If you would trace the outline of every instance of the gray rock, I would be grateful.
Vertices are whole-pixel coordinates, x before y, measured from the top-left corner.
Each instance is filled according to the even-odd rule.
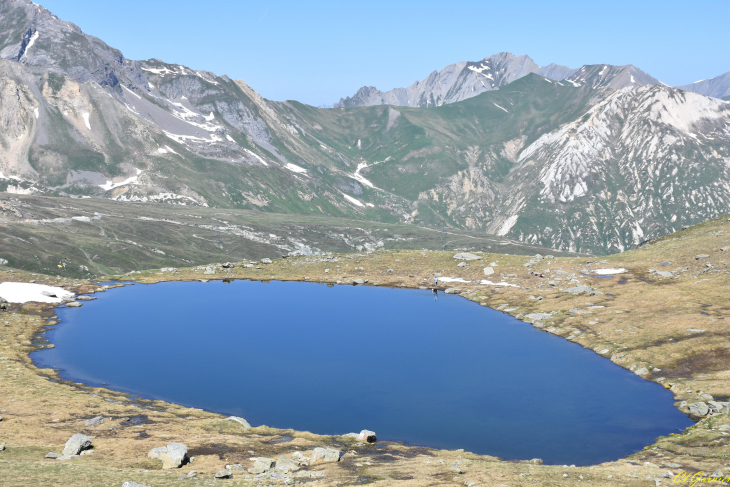
[[[688,404],[688,407],[691,414],[698,416],[706,416],[709,412],[708,405],[704,402],[697,402],[695,403]]]
[[[448,288],[443,292],[446,294],[459,294],[459,289],[453,288]]]
[[[229,479],[233,478],[233,473],[225,470],[222,470],[215,474],[214,478],[217,479]]]
[[[148,486],[132,481],[127,481],[122,484],[122,487],[148,487]]]
[[[264,264],[272,264],[272,260],[269,258],[264,258],[260,261]]]
[[[221,265],[223,266],[221,267],[229,269],[232,268],[236,267],[233,265],[235,264],[229,263],[231,262],[227,262]]]
[[[376,433],[372,431],[368,430],[363,430],[359,433],[358,438],[361,442],[362,441],[369,443],[373,443],[377,441]]]
[[[494,274],[495,271],[494,271],[493,267],[485,267],[483,270],[484,274],[488,276]]]
[[[228,422],[233,421],[237,422],[243,426],[244,431],[250,430],[251,426],[244,418],[233,416],[231,416],[227,418]]]
[[[184,464],[187,458],[187,449],[186,445],[179,443],[171,443],[164,447],[158,447],[151,450],[148,454],[148,458],[158,459],[163,462],[163,469],[179,468]]]
[[[287,471],[292,472],[300,470],[300,466],[296,461],[282,457],[280,457],[275,464],[274,469],[278,471]]]
[[[719,426],[718,429],[720,431],[730,431],[730,425],[726,424]]]
[[[532,321],[540,321],[548,319],[552,317],[552,313],[543,313],[537,312],[539,313],[532,313],[525,315],[525,319],[526,318]]]
[[[584,285],[580,285],[572,288],[566,289],[565,292],[572,294],[578,294],[585,293],[590,295],[603,294],[599,292],[595,290],[594,290],[588,286]]]
[[[676,463],[668,463],[665,465],[669,468],[681,468],[681,465]]]
[[[225,466],[226,470],[233,471],[245,471],[245,468],[240,464],[230,464]]]
[[[51,459],[56,459],[60,457],[61,455],[57,453],[53,452],[50,452],[46,454],[44,458]]]
[[[204,275],[213,275],[216,273],[215,270],[211,267],[207,267],[204,272]]]
[[[646,368],[642,367],[634,371],[635,374],[639,376],[642,376],[648,374],[649,372]]]
[[[362,279],[355,279],[351,282],[355,285],[361,285],[365,283],[366,282]]]
[[[471,253],[458,253],[453,256],[454,259],[459,260],[473,261],[474,260],[480,260],[483,258],[481,257]]]
[[[67,441],[63,450],[61,456],[72,456],[77,455],[83,450],[87,449],[91,447],[92,443],[91,439],[87,436],[82,434],[75,434]]]
[[[667,261],[664,261],[660,263],[660,265],[666,267],[671,266],[671,262]]]
[[[328,463],[339,462],[340,458],[340,450],[329,448],[316,447],[313,452],[310,461],[310,465],[314,465],[322,463]]]
[[[5,444],[0,444],[0,451],[2,451],[6,450],[6,448]]]
[[[460,474],[463,473],[463,472],[460,467],[458,462],[454,462],[449,468],[449,470],[451,470],[455,472]]]
[[[254,474],[258,474],[266,472],[273,468],[276,463],[274,459],[265,457],[259,457],[255,459],[253,467],[249,468],[247,472]]]
[[[717,470],[713,472],[710,476],[710,478],[722,478],[724,475],[721,469],[717,469]]]
[[[709,258],[710,256],[706,254],[700,254],[695,256],[695,259],[698,260],[705,258]]]
[[[104,420],[102,416],[98,416],[96,417],[85,421],[85,426],[91,426],[104,423]]]
[[[298,451],[296,451],[292,454],[292,458],[298,465],[303,466],[307,466],[309,465],[310,457],[305,456],[304,454]]]
[[[457,263],[457,267],[464,267],[468,265],[467,263],[462,261],[458,265]]]
[[[64,305],[67,307],[76,308],[83,306],[81,305],[83,304],[77,301],[70,301],[72,302],[68,302]]]
[[[656,274],[661,277],[665,278],[669,278],[673,277],[673,274],[671,272],[663,271],[657,271]]]
[[[710,400],[707,401],[710,411],[714,413],[726,413],[730,412],[730,402],[727,402]]]

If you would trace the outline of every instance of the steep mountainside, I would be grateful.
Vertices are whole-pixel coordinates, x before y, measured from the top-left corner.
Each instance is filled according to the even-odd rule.
[[[348,97],[333,106],[337,108],[362,106],[385,105],[420,107],[432,107],[455,102],[470,98],[486,91],[491,91],[531,73],[536,73],[549,78],[560,80],[573,73],[573,69],[554,64],[542,68],[535,64],[528,55],[516,56],[510,53],[499,53],[486,58],[478,62],[461,62],[447,66],[440,71],[434,71],[424,80],[413,84],[407,88],[397,88],[387,92],[382,92],[373,87],[362,87],[352,98]]]
[[[27,0],[0,0],[0,113],[0,191],[246,209],[268,212],[339,216],[371,221],[427,224],[494,233],[558,249],[598,253],[617,251],[730,210],[730,131],[729,103],[663,86],[634,67],[586,66],[575,72],[553,65],[538,69],[554,77],[570,74],[567,81],[554,81],[530,71],[537,68],[526,56],[499,55],[439,74],[444,89],[431,93],[430,108],[379,105],[352,108],[320,109],[298,103],[267,101],[244,82],[156,60],[134,61]]]
[[[725,99],[730,97],[730,72],[728,72],[713,78],[699,81],[688,85],[678,86],[677,88],[687,91],[689,91],[712,97]]]

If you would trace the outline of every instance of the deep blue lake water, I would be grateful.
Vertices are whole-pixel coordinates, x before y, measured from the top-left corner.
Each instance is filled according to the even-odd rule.
[[[459,449],[511,459],[543,458],[546,463],[587,464],[617,459],[643,448],[655,438],[684,428],[693,423],[674,407],[671,392],[642,379],[590,351],[513,318],[454,295],[439,295],[437,302],[430,291],[275,282],[215,281],[134,285],[95,294],[98,299],[76,309],[58,308],[61,323],[46,334],[56,347],[32,354],[37,365],[62,369],[63,378],[96,385],[106,382],[110,388],[245,418],[252,424],[331,434],[376,430],[379,440],[401,441],[440,448]]]

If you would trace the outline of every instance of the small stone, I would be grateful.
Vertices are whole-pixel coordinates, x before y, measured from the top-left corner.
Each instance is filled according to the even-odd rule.
[[[261,258],[261,263],[266,264],[272,264],[272,260],[269,258],[263,258],[262,260]]]
[[[215,474],[214,478],[217,479],[229,479],[233,478],[233,473],[225,470],[222,470]]]
[[[648,374],[649,372],[646,368],[642,367],[634,371],[635,374],[639,376],[642,376]]]
[[[443,292],[446,294],[459,294],[460,291],[458,289],[454,288],[448,288]]]
[[[74,456],[79,454],[83,450],[87,449],[91,446],[92,442],[90,438],[82,434],[75,434],[67,441],[61,455],[64,456]]]
[[[464,267],[468,265],[466,262],[463,261],[458,264],[457,263],[457,267]]]
[[[454,462],[449,468],[450,470],[455,471],[455,472],[460,474],[463,473],[458,463],[459,462]]]
[[[46,454],[44,458],[51,459],[56,459],[60,457],[61,455],[57,453],[53,452],[50,452]]]
[[[85,421],[85,426],[91,426],[104,423],[104,420],[102,416],[98,416],[96,417]]]
[[[226,470],[233,471],[243,471],[246,469],[240,464],[230,464],[225,466]]]
[[[82,306],[82,303],[81,303],[77,301],[70,301],[72,302],[68,302],[64,305],[67,307],[73,308],[77,308]]]
[[[227,262],[223,264],[222,263],[222,267],[227,269],[234,268],[234,264],[230,263],[231,262]]]
[[[326,463],[339,462],[340,458],[340,450],[329,448],[316,447],[313,452],[310,461],[310,465],[315,465],[321,463]]]
[[[695,259],[698,260],[705,258],[709,258],[710,256],[706,254],[700,254],[695,256]]]
[[[4,451],[6,448],[5,444],[0,444],[0,451]]]
[[[660,265],[666,267],[671,266],[671,262],[667,261],[664,261],[660,263]]]
[[[493,267],[485,267],[483,270],[484,274],[488,276],[494,274],[495,271],[494,271]]]
[[[148,486],[132,481],[127,481],[122,484],[122,487],[148,487]]]
[[[541,465],[542,464],[544,463],[542,459],[538,458],[534,458],[530,460],[530,463],[537,464]]]
[[[362,279],[355,279],[352,281],[353,285],[361,285],[365,283],[366,282]]]
[[[724,476],[724,475],[721,469],[718,469],[710,475],[710,478],[720,478]]]

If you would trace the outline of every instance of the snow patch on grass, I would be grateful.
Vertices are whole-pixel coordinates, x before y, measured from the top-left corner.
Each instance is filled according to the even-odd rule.
[[[73,298],[75,294],[59,287],[55,287],[41,284],[12,282],[4,282],[0,284],[0,296],[11,303],[41,302],[46,303],[60,303],[65,299]],[[56,297],[49,296],[42,294],[44,292],[56,296]]]

